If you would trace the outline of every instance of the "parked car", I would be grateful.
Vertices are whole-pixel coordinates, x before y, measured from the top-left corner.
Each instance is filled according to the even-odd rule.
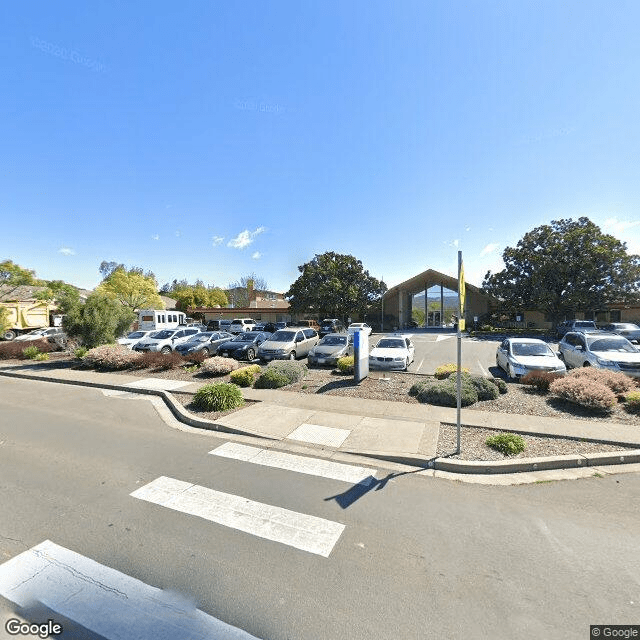
[[[408,366],[413,362],[415,349],[409,337],[398,335],[381,338],[371,351],[369,357],[369,365],[370,369],[390,369],[407,370]]]
[[[142,331],[138,330],[130,333],[123,337],[117,340],[118,344],[126,346],[130,349],[133,349],[134,345],[143,338],[149,336],[154,331]]]
[[[200,332],[199,328],[192,328],[165,329],[152,333],[135,344],[132,350],[140,352],[151,351],[164,353],[168,353],[174,350],[177,345],[187,341],[196,334]]]
[[[282,321],[280,322],[276,322],[275,324],[276,330],[278,330],[286,328],[290,326],[291,326],[291,324],[287,322]]]
[[[592,366],[626,374],[633,377],[640,377],[640,350],[624,337],[608,332],[600,331],[590,333],[570,332],[566,334],[559,344],[559,350],[567,368]]]
[[[24,341],[30,341],[42,339],[48,339],[51,343],[56,336],[64,335],[64,330],[60,327],[48,327],[46,328],[40,328],[18,336],[14,340],[15,342]]]
[[[332,333],[324,336],[320,340],[309,352],[307,358],[309,365],[322,365],[326,364],[335,366],[339,358],[353,354],[353,335],[344,333],[340,334]]]
[[[321,338],[328,334],[335,333],[337,334],[346,332],[346,329],[343,323],[338,319],[332,319],[328,318],[323,320],[320,324],[320,328],[318,332]]]
[[[556,335],[560,338],[570,331],[579,331],[586,332],[598,330],[594,321],[582,320],[567,320],[557,325],[556,330]]]
[[[312,328],[318,333],[321,327],[315,319],[306,319],[295,322],[297,326],[307,328]]]
[[[177,345],[174,350],[183,356],[190,353],[201,352],[207,357],[217,353],[219,346],[233,339],[233,335],[227,332],[202,332],[193,336],[187,341]]]
[[[352,323],[348,326],[347,330],[349,333],[353,333],[358,330],[360,330],[366,333],[366,335],[371,335],[372,331],[372,327],[366,323]]]
[[[533,371],[542,371],[565,374],[566,370],[565,364],[551,348],[543,340],[528,338],[506,338],[498,347],[496,353],[496,364],[505,371],[510,379],[517,379]]]
[[[252,362],[255,359],[260,347],[271,335],[264,332],[249,331],[241,333],[229,340],[225,342],[218,347],[218,355],[225,357],[229,357],[241,360],[245,359]]]
[[[269,333],[274,333],[277,329],[275,324],[271,322],[260,322],[255,325],[254,331],[261,331]]]
[[[292,327],[283,330],[279,330],[269,336],[267,341],[262,344],[258,351],[258,357],[264,362],[276,359],[289,359],[293,360],[307,356],[309,352],[318,342],[319,338],[317,333],[314,329],[308,328],[298,328]]]
[[[640,328],[637,324],[629,323],[611,323],[601,326],[602,330],[614,333],[622,336],[628,339],[629,341],[634,342],[640,341]]]
[[[255,326],[255,321],[250,318],[240,318],[238,319],[233,319],[230,326],[229,331],[230,333],[235,334],[246,332],[253,331]]]

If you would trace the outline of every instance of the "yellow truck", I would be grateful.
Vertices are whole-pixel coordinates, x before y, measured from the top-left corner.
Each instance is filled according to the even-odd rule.
[[[12,340],[22,333],[41,328],[48,327],[51,325],[51,314],[54,308],[50,303],[38,301],[24,301],[20,302],[0,302],[0,306],[8,310],[8,319],[9,327],[2,332],[2,337],[6,340]]]

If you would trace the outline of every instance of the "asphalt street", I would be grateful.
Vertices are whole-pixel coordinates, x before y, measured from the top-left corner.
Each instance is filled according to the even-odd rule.
[[[176,429],[164,423],[149,400],[107,397],[100,391],[32,381],[0,379],[0,616],[8,619],[15,607],[8,582],[32,549],[62,570],[59,591],[67,578],[101,587],[82,602],[81,587],[59,599],[67,607],[75,602],[74,620],[95,619],[109,596],[119,607],[126,587],[107,587],[107,578],[87,578],[91,571],[117,571],[122,583],[141,593],[153,587],[217,620],[261,639],[468,638],[588,638],[590,623],[640,623],[640,517],[637,507],[640,476],[636,474],[519,486],[471,485],[421,476],[414,469],[374,465],[367,471],[375,478],[362,483],[302,472],[289,460],[287,469],[209,454],[230,441],[219,434]],[[181,500],[156,501],[153,488],[160,478],[188,485],[193,495],[183,508]],[[308,540],[296,527],[310,517],[313,536],[336,532],[323,551],[301,549]],[[60,637],[115,638],[116,613],[95,633],[67,632]],[[147,628],[152,623],[141,619],[131,620],[129,638],[165,637]],[[272,527],[254,534],[250,509],[272,514]],[[226,521],[225,502],[249,505],[241,517]],[[322,470],[317,450],[309,450],[304,461]],[[235,438],[233,444],[260,447],[260,441]],[[176,612],[173,604],[165,607],[167,619]],[[69,630],[74,623],[60,615]],[[223,633],[201,637],[233,637]],[[72,570],[69,557],[80,563]],[[1,571],[12,560],[11,571]]]

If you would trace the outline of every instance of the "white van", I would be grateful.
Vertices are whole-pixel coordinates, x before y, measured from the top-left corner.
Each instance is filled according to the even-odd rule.
[[[164,329],[175,329],[182,325],[186,325],[186,313],[175,311],[148,309],[138,311],[138,329],[142,331],[156,331]]]

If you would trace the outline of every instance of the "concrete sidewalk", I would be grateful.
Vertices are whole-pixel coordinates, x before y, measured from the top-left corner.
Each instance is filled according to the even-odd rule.
[[[436,458],[440,423],[456,424],[456,410],[428,405],[298,393],[280,390],[243,389],[243,396],[252,402],[245,408],[211,422],[189,412],[171,395],[171,391],[193,393],[202,385],[169,379],[82,370],[51,364],[18,364],[0,369],[0,375],[108,389],[117,392],[149,394],[161,397],[178,420],[191,426],[318,448],[328,453],[335,452],[368,457],[435,470],[472,474],[527,472],[548,469],[580,468],[625,463],[640,463],[640,430],[621,424],[591,423],[585,421],[487,412],[462,409],[462,426],[480,427],[547,436],[566,437],[635,446],[639,449],[611,453],[559,456],[548,458],[506,460],[498,462],[471,462],[448,458]]]

